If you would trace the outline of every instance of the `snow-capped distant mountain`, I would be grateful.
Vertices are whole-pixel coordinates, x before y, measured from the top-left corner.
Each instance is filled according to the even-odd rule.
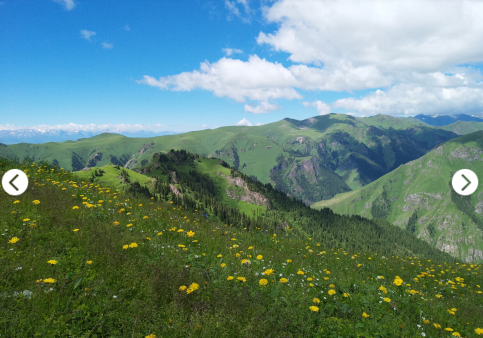
[[[81,138],[88,138],[107,132],[120,134],[129,137],[151,137],[167,135],[179,134],[178,132],[168,131],[163,131],[157,132],[145,130],[135,131],[129,131],[112,129],[108,130],[84,131],[49,130],[41,129],[17,129],[15,130],[0,130],[0,143],[6,144],[29,143],[64,142],[63,141],[71,140],[74,141]]]
[[[461,121],[483,122],[483,119],[481,118],[481,114],[474,114],[470,115],[466,114],[442,115],[432,115],[434,116],[419,114],[414,117],[419,120],[434,126],[444,126],[449,125],[456,122]]]

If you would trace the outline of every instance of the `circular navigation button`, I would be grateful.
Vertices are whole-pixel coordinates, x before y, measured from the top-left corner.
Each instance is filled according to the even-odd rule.
[[[472,171],[468,169],[461,169],[455,173],[452,179],[452,186],[456,193],[463,196],[468,196],[475,192],[478,186],[478,178],[476,174]]]
[[[22,171],[18,169],[11,169],[4,174],[2,180],[2,187],[6,193],[12,196],[16,196],[20,195],[25,192],[28,186],[28,178],[26,174]]]

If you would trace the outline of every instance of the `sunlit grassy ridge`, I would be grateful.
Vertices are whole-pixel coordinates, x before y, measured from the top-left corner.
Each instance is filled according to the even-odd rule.
[[[374,337],[453,336],[457,333],[465,337],[476,336],[483,326],[482,265],[450,264],[409,257],[388,257],[325,249],[324,244],[301,238],[291,231],[276,232],[272,229],[255,229],[249,232],[205,219],[199,212],[188,212],[169,203],[127,196],[106,187],[81,182],[70,173],[40,164],[15,165],[0,159],[0,174],[14,167],[24,170],[30,177],[30,189],[17,198],[0,192],[0,335],[7,337],[151,337]]]

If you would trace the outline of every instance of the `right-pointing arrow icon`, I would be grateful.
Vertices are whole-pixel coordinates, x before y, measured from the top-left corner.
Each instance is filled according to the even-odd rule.
[[[460,190],[464,191],[471,183],[469,179],[468,181],[468,179],[464,174],[460,175],[467,181],[467,184]]]
[[[472,171],[468,169],[461,169],[454,174],[452,180],[452,186],[454,191],[460,195],[465,196],[470,195],[475,192],[478,187],[478,178],[476,174]]]

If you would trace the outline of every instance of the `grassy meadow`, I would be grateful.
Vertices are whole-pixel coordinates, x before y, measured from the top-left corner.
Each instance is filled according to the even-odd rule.
[[[107,185],[91,184],[67,171],[44,164],[27,163],[15,164],[0,158],[0,175],[12,168],[22,169],[30,176],[29,188],[22,196],[13,197],[0,190],[0,337],[399,337],[473,337],[483,334],[483,270],[481,265],[440,262],[400,256],[386,257],[366,252],[349,252],[327,248],[288,229],[276,232],[268,227],[248,231],[218,222],[201,210],[186,210],[169,202],[130,196]]]

